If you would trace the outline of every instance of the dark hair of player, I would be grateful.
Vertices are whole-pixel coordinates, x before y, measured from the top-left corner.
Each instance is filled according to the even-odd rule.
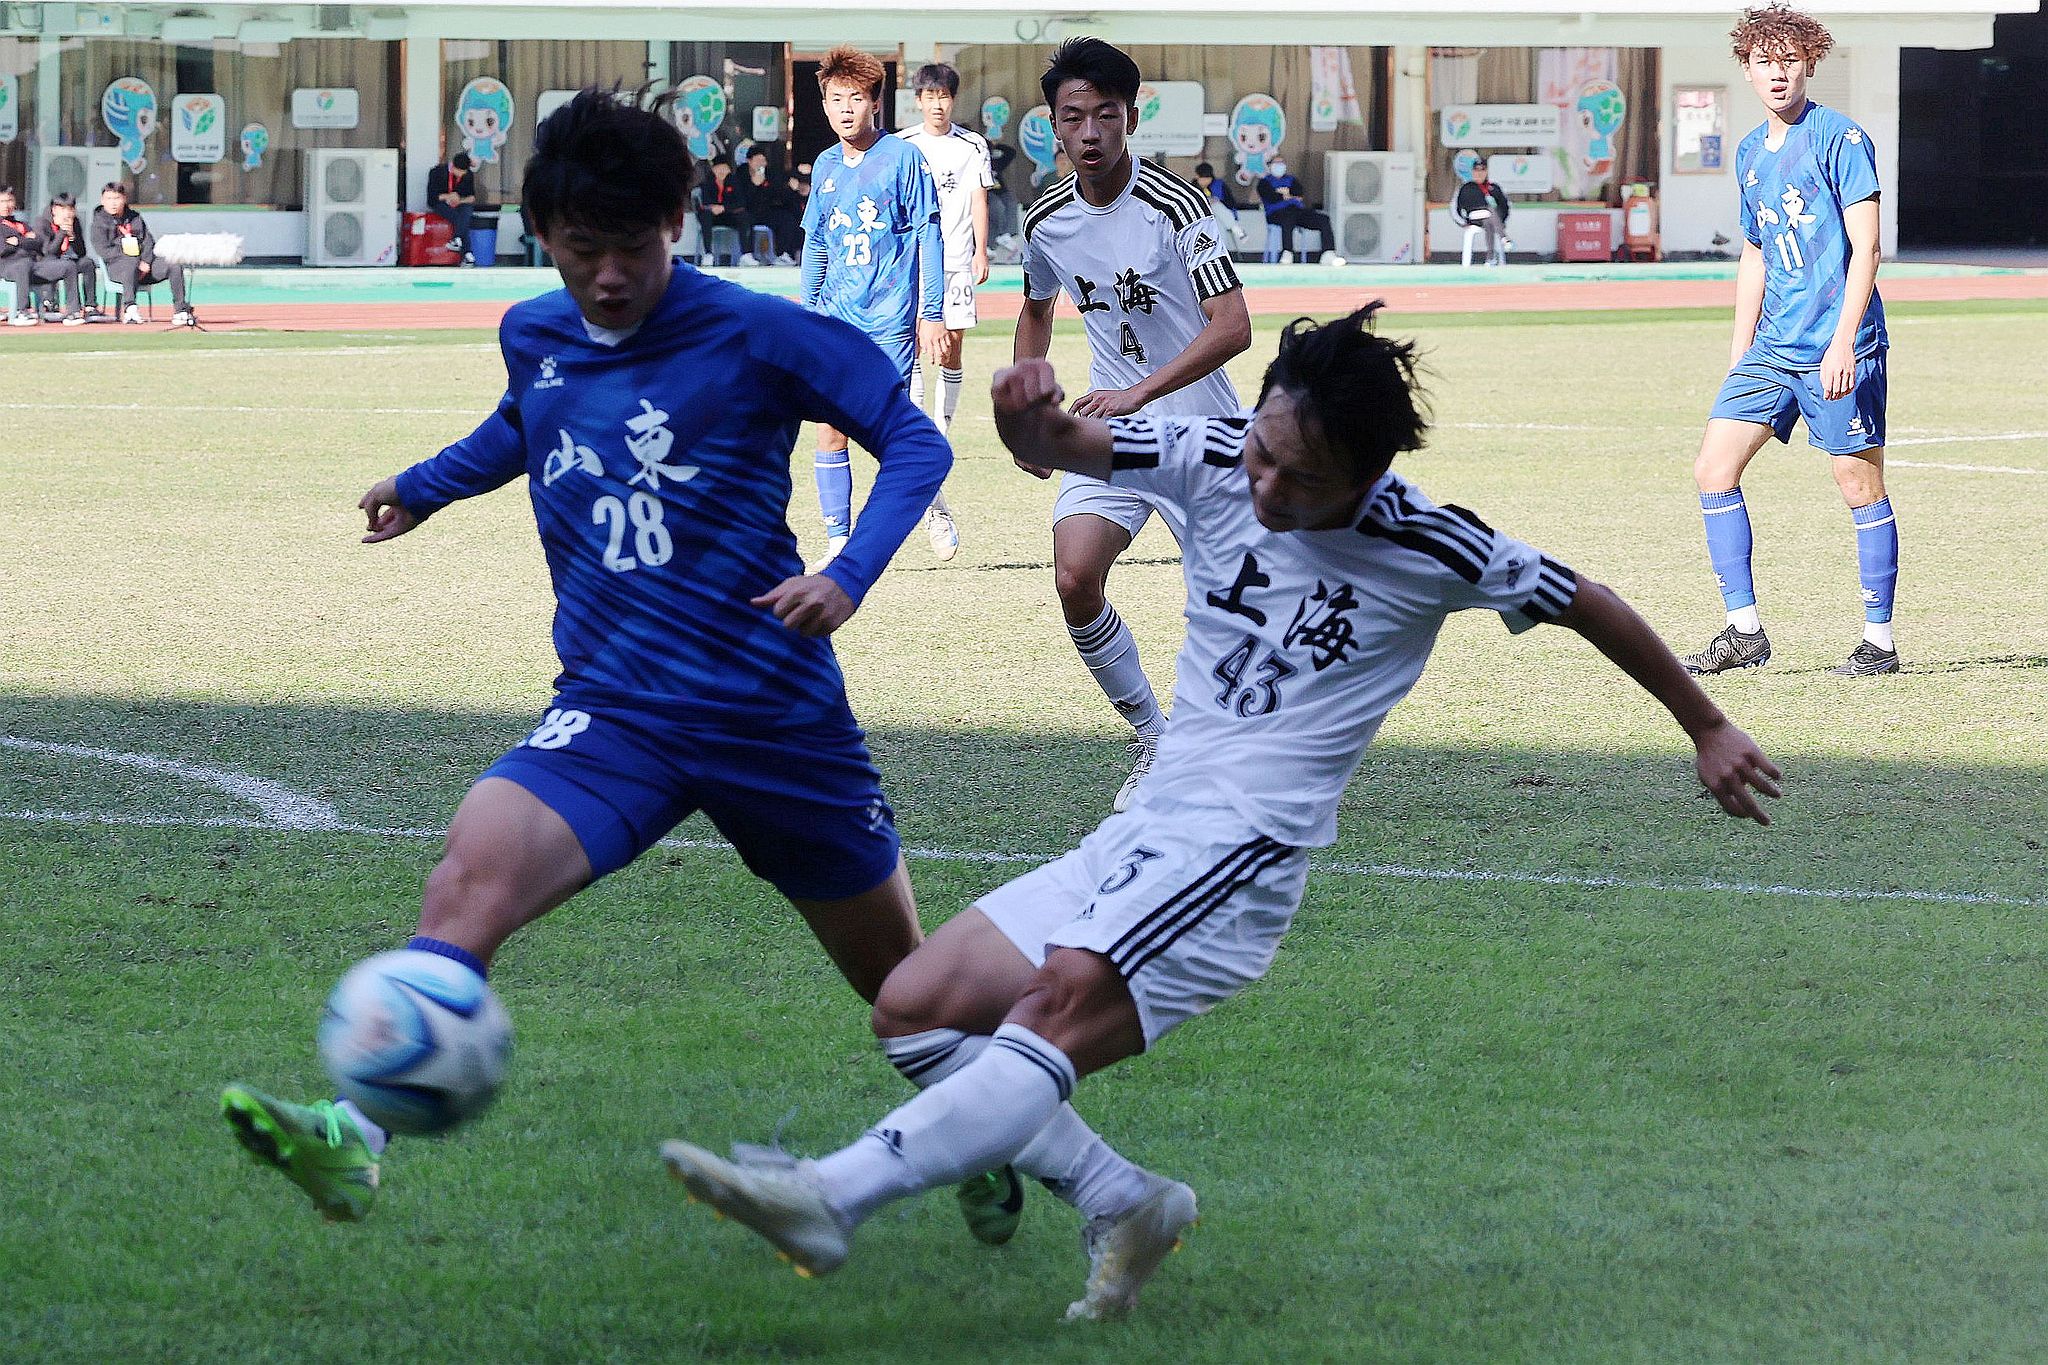
[[[670,111],[680,92],[672,89],[650,99],[651,86],[630,93],[588,86],[538,125],[522,183],[522,204],[536,232],[545,235],[563,222],[606,234],[629,233],[675,221],[684,212],[693,170],[687,145]]]
[[[12,184],[4,183],[0,183],[0,195],[4,195],[15,196],[17,193],[16,189]]]
[[[1103,93],[1119,99],[1127,106],[1135,107],[1142,77],[1136,62],[1127,54],[1101,39],[1090,36],[1077,36],[1066,40],[1052,54],[1040,83],[1046,103],[1050,106],[1056,105],[1059,88],[1068,81],[1081,80]]]
[[[1418,450],[1425,442],[1429,413],[1418,379],[1419,359],[1413,343],[1381,337],[1372,330],[1374,315],[1384,304],[1377,300],[1340,319],[1321,324],[1304,316],[1288,324],[1261,384],[1260,403],[1276,388],[1294,399],[1305,437],[1314,433],[1360,484],[1379,478],[1400,452]]]
[[[1215,178],[1214,165],[1205,161],[1197,163],[1194,169],[1194,174],[1198,177],[1204,177]]]
[[[830,50],[819,67],[818,81],[821,92],[831,82],[853,85],[867,91],[872,98],[879,99],[886,75],[882,62],[874,55],[849,45],[841,45]]]
[[[913,77],[912,86],[913,94],[928,89],[941,91],[949,96],[958,97],[960,78],[956,69],[945,63],[932,63],[920,67]]]
[[[467,170],[472,168],[473,163],[468,151],[458,151],[451,159],[451,166],[456,169]]]
[[[102,189],[101,193],[116,192],[126,197],[130,197],[130,191],[125,183],[118,181],[106,182]]]
[[[49,204],[53,207],[59,206],[75,208],[76,204],[74,196],[67,192],[59,192],[52,196]],[[12,192],[11,187],[0,187],[0,192]]]
[[[1747,66],[1753,52],[1761,51],[1768,56],[1791,56],[1804,59],[1812,67],[1832,50],[1834,41],[1827,29],[1815,19],[1781,4],[1774,3],[1762,8],[1749,9],[1730,34],[1735,60]]]

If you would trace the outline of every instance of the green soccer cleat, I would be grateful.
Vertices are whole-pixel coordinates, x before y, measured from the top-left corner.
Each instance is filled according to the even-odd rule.
[[[963,1217],[972,1236],[981,1243],[998,1247],[1012,1239],[1018,1228],[1024,1203],[1024,1188],[1014,1169],[1006,1165],[998,1170],[987,1172],[962,1182],[955,1190]]]
[[[221,1094],[221,1111],[238,1140],[256,1162],[277,1168],[305,1191],[328,1221],[361,1221],[374,1203],[379,1174],[378,1161],[354,1123],[329,1100],[302,1107],[239,1085],[230,1085]]]

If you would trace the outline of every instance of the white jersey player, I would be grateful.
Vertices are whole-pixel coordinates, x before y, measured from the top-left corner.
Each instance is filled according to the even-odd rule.
[[[939,402],[928,401],[923,366],[912,372],[912,395],[947,435],[957,409],[963,379],[962,346],[964,332],[976,324],[976,290],[989,276],[989,230],[988,191],[996,184],[988,143],[982,136],[951,121],[960,76],[952,66],[936,62],[919,68],[912,81],[921,118],[918,128],[898,134],[923,155],[938,186],[945,271],[944,313],[945,343],[939,362]],[[957,524],[942,494],[928,513],[927,528],[936,554],[950,560],[958,549]]]
[[[1611,591],[1456,507],[1437,507],[1388,464],[1422,442],[1411,347],[1372,334],[1369,309],[1323,326],[1303,321],[1286,330],[1254,415],[1225,418],[1129,417],[1105,423],[1071,416],[1048,364],[1028,360],[996,376],[994,402],[999,431],[1019,463],[1087,472],[1176,508],[1188,527],[1188,637],[1179,659],[1174,726],[1132,804],[1067,855],[991,893],[929,938],[885,982],[873,1018],[885,1052],[923,1090],[854,1143],[814,1162],[772,1165],[727,1162],[686,1143],[665,1144],[664,1157],[693,1193],[768,1238],[805,1273],[825,1273],[845,1260],[854,1228],[880,1206],[1009,1160],[1087,1216],[1090,1279],[1068,1317],[1105,1317],[1125,1311],[1197,1213],[1192,1189],[1129,1163],[1093,1132],[1068,1103],[1078,1079],[1146,1049],[1264,975],[1303,897],[1308,848],[1332,842],[1341,792],[1382,720],[1416,682],[1446,616],[1465,608],[1492,610],[1515,632],[1546,621],[1576,630],[1665,704],[1695,743],[1697,774],[1729,814],[1769,823],[1756,794],[1777,795],[1778,769],[1719,711],[1642,619]]]
[[[1024,218],[1025,301],[1015,337],[1015,359],[1042,358],[1049,351],[1055,300],[1064,292],[1083,318],[1091,356],[1091,387],[1073,408],[1081,416],[1108,418],[1134,413],[1208,415],[1234,414],[1240,403],[1221,367],[1250,345],[1250,323],[1241,287],[1203,193],[1155,165],[1134,160],[1126,147],[1141,73],[1129,56],[1097,38],[1078,38],[1061,45],[1042,80],[1059,145],[1076,169],[1035,201]],[[1106,597],[1107,572],[1147,521],[1153,507],[1144,494],[1071,473],[1062,480],[1054,511],[1054,578],[1070,636],[1102,689],[1136,731],[1133,770],[1113,804],[1120,812],[1153,760],[1165,720],[1140,662],[1134,638]],[[1166,515],[1170,530],[1184,540],[1175,516]]]

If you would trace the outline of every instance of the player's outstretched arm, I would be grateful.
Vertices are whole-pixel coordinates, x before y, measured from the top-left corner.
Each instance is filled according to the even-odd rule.
[[[1020,467],[1043,479],[1051,469],[1061,469],[1106,479],[1112,471],[1113,442],[1110,428],[1105,421],[1076,416],[1062,407],[1065,395],[1048,360],[1027,358],[995,373],[991,393],[998,433]]]
[[[526,449],[521,420],[513,395],[509,390],[492,413],[468,436],[374,487],[358,504],[371,518],[369,544],[397,536],[452,502],[494,491],[526,470]],[[405,528],[377,535],[379,510],[371,505],[371,499],[388,485],[390,494],[383,503],[402,508],[412,520]]]
[[[1696,767],[1700,780],[1729,815],[1767,825],[1771,822],[1757,795],[1780,797],[1780,772],[1748,735],[1729,721],[1640,615],[1606,586],[1581,577],[1572,603],[1556,620],[1579,633],[1668,708],[1696,746]]]
[[[1199,381],[1248,349],[1253,335],[1242,287],[1201,300],[1207,320],[1202,330],[1183,352],[1138,383],[1124,390],[1097,390],[1086,394],[1073,406],[1076,413],[1084,417],[1106,418],[1130,415],[1158,398]]]

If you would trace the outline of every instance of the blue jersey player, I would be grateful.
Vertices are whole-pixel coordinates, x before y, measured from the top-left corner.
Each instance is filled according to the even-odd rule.
[[[1732,34],[1735,56],[1766,110],[1766,121],[1741,142],[1736,159],[1745,247],[1738,267],[1736,320],[1729,372],[1714,406],[1694,469],[1710,557],[1727,609],[1727,626],[1685,664],[1697,675],[1761,666],[1772,654],[1759,614],[1751,565],[1752,535],[1740,482],[1748,463],[1772,436],[1786,442],[1796,420],[1804,419],[1810,444],[1831,456],[1834,477],[1850,510],[1857,542],[1864,614],[1863,638],[1833,674],[1856,677],[1895,673],[1900,667],[1891,626],[1898,564],[1898,530],[1883,478],[1888,341],[1875,281],[1879,262],[1879,185],[1870,137],[1851,119],[1806,97],[1807,80],[1833,43],[1826,29],[1809,16],[1775,5],[1748,12]]]
[[[827,54],[818,75],[826,116],[839,140],[813,163],[812,192],[804,217],[803,300],[808,307],[857,327],[892,358],[906,392],[920,351],[935,365],[946,341],[943,316],[944,258],[938,191],[925,159],[913,146],[875,126],[886,71],[876,56],[844,45]],[[845,548],[851,529],[852,478],[846,430],[828,421],[821,426],[815,457],[815,478],[829,545],[820,568]]]
[[[889,807],[827,637],[849,618],[937,490],[952,460],[944,440],[899,384],[896,364],[849,325],[671,263],[686,208],[689,155],[661,100],[649,110],[588,89],[540,125],[522,189],[524,206],[557,263],[566,288],[511,308],[500,330],[508,386],[494,413],[471,435],[364,495],[372,544],[404,535],[441,508],[525,477],[558,603],[553,634],[562,667],[542,721],[473,785],[455,815],[410,945],[483,972],[510,934],[637,856],[693,811],[703,810],[752,870],[795,904],[853,988],[868,1000],[921,937]],[[301,1185],[327,1217],[354,1221],[371,1207],[385,1134],[349,1103],[300,1106],[233,1085],[222,1109],[245,1147]],[[830,421],[876,453],[881,469],[855,535],[823,575],[805,576],[787,518],[790,451],[802,420]]]

